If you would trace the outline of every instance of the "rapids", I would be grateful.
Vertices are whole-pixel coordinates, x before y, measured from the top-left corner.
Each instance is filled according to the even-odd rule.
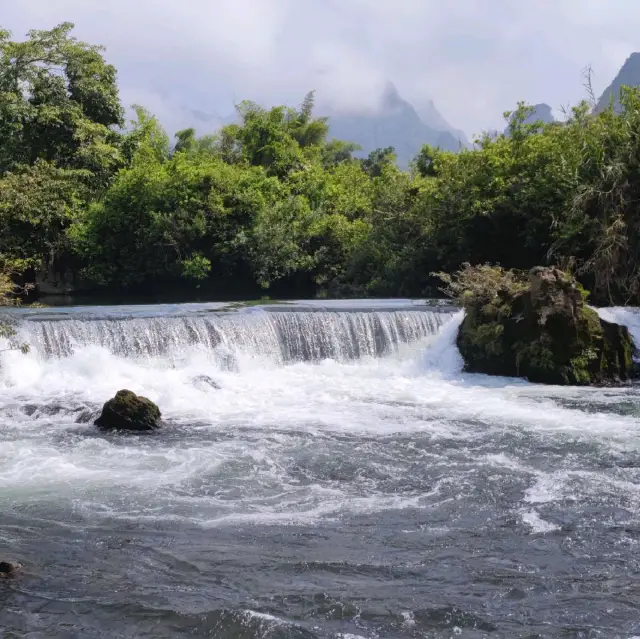
[[[20,339],[32,345],[30,354],[0,353],[0,558],[23,561],[26,571],[19,580],[0,582],[0,627],[14,637],[261,637],[265,638],[444,637],[630,637],[640,633],[640,394],[635,386],[601,389],[541,387],[518,380],[464,374],[454,338],[463,314],[450,307],[396,302],[311,303],[237,308],[216,305],[16,310]],[[157,401],[168,424],[160,434],[127,436],[99,433],[90,423],[103,402],[124,387]],[[634,308],[601,309],[602,317],[625,323],[640,344],[640,313]]]

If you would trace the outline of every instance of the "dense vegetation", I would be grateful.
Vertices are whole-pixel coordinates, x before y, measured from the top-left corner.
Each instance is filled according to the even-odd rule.
[[[530,110],[523,104],[511,115],[508,135],[482,136],[473,149],[454,153],[425,146],[407,172],[396,168],[393,149],[380,149],[364,160],[353,158],[354,145],[329,139],[327,120],[314,115],[312,92],[297,109],[283,106],[266,109],[248,101],[238,105],[238,123],[200,138],[193,129],[179,131],[172,142],[154,116],[138,106],[134,121],[125,124],[113,67],[105,62],[101,49],[74,40],[71,25],[64,24],[50,31],[33,31],[24,42],[12,41],[9,32],[0,32],[0,269],[22,275],[14,282],[30,282],[46,270],[74,273],[78,287],[141,291],[199,287],[222,294],[326,295],[415,296],[433,294],[438,286],[432,272],[456,270],[463,263],[496,263],[515,270],[552,262],[572,271],[592,292],[593,302],[640,302],[640,92],[624,89],[620,110],[606,109],[596,115],[586,102],[573,109],[564,123],[526,123]]]

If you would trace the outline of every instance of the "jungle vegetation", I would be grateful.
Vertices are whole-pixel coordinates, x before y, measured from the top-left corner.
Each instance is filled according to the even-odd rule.
[[[591,292],[591,301],[600,304],[640,304],[640,91],[623,87],[619,108],[605,108],[596,113],[588,100],[572,108],[563,122],[525,122],[532,110],[522,103],[507,117],[507,134],[478,136],[473,148],[454,153],[425,145],[406,172],[396,166],[393,148],[379,149],[364,159],[354,158],[355,145],[328,137],[328,119],[315,115],[313,91],[296,107],[265,108],[248,100],[237,105],[238,122],[201,137],[191,128],[169,137],[155,116],[137,105],[133,121],[125,121],[125,109],[119,98],[116,69],[105,61],[103,49],[74,39],[72,25],[66,22],[49,31],[33,31],[21,42],[0,29],[0,272],[0,288],[5,299],[12,298],[13,285],[33,282],[37,273],[49,269],[72,272],[83,289],[139,291],[200,288],[216,292],[302,296],[423,296],[436,294],[439,280],[432,273],[456,271],[463,264],[497,264],[506,269],[527,269],[535,265],[556,264],[574,274]]]

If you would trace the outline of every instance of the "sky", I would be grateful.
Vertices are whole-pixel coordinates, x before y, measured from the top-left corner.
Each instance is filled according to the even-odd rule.
[[[19,39],[31,28],[46,29],[64,21],[74,22],[78,39],[107,46],[106,58],[118,68],[121,93],[124,104],[141,104],[156,114],[170,131],[195,124],[193,110],[221,118],[233,112],[233,103],[248,98],[266,105],[278,103],[299,104],[307,91],[315,88],[318,103],[336,111],[376,110],[388,80],[418,109],[431,98],[446,120],[470,136],[485,130],[505,128],[502,114],[522,99],[530,103],[546,102],[556,110],[577,103],[585,94],[582,74],[587,65],[593,69],[593,85],[597,96],[609,84],[630,53],[640,50],[640,0],[375,0],[0,0],[0,24]]]

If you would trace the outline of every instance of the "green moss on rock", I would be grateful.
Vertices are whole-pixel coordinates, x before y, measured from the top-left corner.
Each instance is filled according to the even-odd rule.
[[[493,274],[488,291],[483,291],[478,279],[474,280],[470,274],[473,267],[459,279],[456,286],[464,286],[464,281],[474,281],[475,290],[470,294],[459,296],[466,308],[466,315],[460,328],[457,341],[467,371],[496,375],[524,377],[533,382],[566,385],[586,385],[618,382],[628,380],[634,373],[633,353],[634,345],[626,327],[601,320],[597,313],[586,305],[587,292],[567,274],[555,268],[536,267],[530,271],[526,287],[510,273],[509,279]],[[502,281],[506,285],[496,287],[496,281]],[[497,269],[504,276],[508,273]]]
[[[95,421],[95,425],[101,428],[111,430],[150,431],[160,427],[161,413],[157,405],[147,398],[136,394],[128,390],[119,390],[115,396],[104,404],[100,417]]]

